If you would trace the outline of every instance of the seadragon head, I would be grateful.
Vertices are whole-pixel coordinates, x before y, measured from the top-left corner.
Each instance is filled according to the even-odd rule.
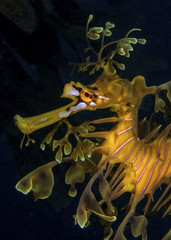
[[[91,84],[87,86],[85,86],[79,82],[75,83],[76,82],[71,82],[65,85],[62,97],[69,98],[73,99],[73,105],[65,110],[59,113],[60,117],[63,118],[67,117],[76,111],[85,110],[92,110],[108,108],[112,108],[112,110],[117,112],[121,105],[121,103],[124,107],[127,103],[132,102],[133,90],[131,84],[128,80],[119,78],[119,76],[114,72],[114,68],[108,61],[103,67],[103,72],[97,80]]]
[[[143,97],[148,94],[155,94],[156,98],[155,109],[157,113],[159,110],[164,111],[164,102],[159,97],[159,91],[166,89],[168,92],[168,99],[171,99],[170,81],[159,88],[153,87],[146,87],[145,80],[142,76],[136,76],[131,82],[125,79],[119,77],[116,71],[116,67],[123,71],[125,69],[125,65],[114,60],[115,55],[118,55],[126,57],[130,57],[130,53],[133,49],[132,45],[138,44],[145,44],[147,40],[139,38],[130,37],[130,34],[135,31],[141,31],[141,29],[133,28],[123,38],[105,43],[105,39],[112,35],[110,29],[114,27],[114,23],[107,22],[104,27],[95,27],[89,28],[89,25],[93,18],[93,15],[90,15],[87,22],[86,29],[86,39],[89,47],[84,50],[86,54],[89,50],[96,56],[96,60],[92,62],[90,56],[87,57],[85,62],[81,63],[70,63],[73,67],[73,72],[76,67],[79,72],[89,71],[89,76],[102,69],[102,73],[94,82],[87,86],[86,86],[79,82],[71,82],[65,85],[62,97],[73,99],[71,103],[55,110],[40,115],[27,118],[23,118],[17,114],[15,117],[15,123],[22,132],[27,135],[41,128],[42,128],[66,118],[80,111],[87,110],[95,111],[97,109],[111,108],[109,109],[115,112],[119,115],[123,115],[132,108],[137,109],[139,106]],[[94,49],[92,45],[92,41],[97,41],[101,41],[99,50]],[[106,53],[109,48],[108,54]],[[105,49],[105,55],[103,54]]]
[[[86,53],[90,51],[95,55],[96,59],[95,61],[91,61],[91,57],[89,55],[84,63],[70,63],[73,67],[73,71],[76,67],[79,72],[89,71],[90,76],[101,69],[103,70],[102,74],[92,83],[90,85],[86,86],[78,82],[76,83],[72,82],[65,85],[64,91],[62,97],[71,98],[74,102],[75,106],[68,110],[68,112],[64,112],[62,116],[69,116],[73,110],[80,110],[84,109],[89,110],[93,110],[105,108],[110,108],[117,112],[121,107],[121,105],[125,106],[127,104],[131,105],[134,100],[132,99],[133,95],[133,88],[131,84],[128,80],[120,78],[116,72],[116,68],[123,70],[125,69],[125,65],[121,63],[116,62],[114,58],[116,54],[127,57],[130,57],[130,51],[134,51],[132,45],[138,43],[145,44],[146,40],[129,37],[130,33],[134,31],[141,31],[140,29],[132,28],[126,35],[126,36],[118,40],[112,41],[105,44],[105,38],[110,37],[113,33],[109,30],[114,27],[114,23],[107,22],[104,27],[95,27],[89,28],[89,25],[94,16],[90,15],[87,22],[86,31],[86,38],[88,45],[84,52]],[[92,41],[97,41],[101,41],[99,50],[95,50],[92,45]],[[108,48],[110,49],[104,57],[104,49],[106,52]],[[91,68],[90,72],[89,68]]]
[[[91,61],[89,55],[84,63],[71,63],[73,70],[77,68],[79,73],[81,71],[87,71],[90,67],[89,76],[102,69],[103,71],[99,78],[95,82],[87,86],[85,86],[77,81],[77,83],[71,82],[65,85],[62,97],[71,98],[73,102],[65,106],[53,111],[33,117],[29,118],[23,118],[17,114],[15,117],[15,122],[18,127],[23,133],[27,135],[43,127],[47,126],[78,112],[84,110],[93,110],[112,107],[113,110],[116,111],[120,108],[122,98],[122,105],[126,105],[128,101],[129,102],[132,95],[132,87],[130,83],[126,80],[119,78],[116,72],[116,67],[122,70],[126,69],[125,68],[124,64],[116,62],[114,58],[116,54],[127,57],[131,56],[130,55],[130,51],[134,51],[132,45],[138,43],[145,44],[146,40],[129,37],[130,33],[134,31],[140,31],[140,29],[132,28],[123,38],[109,42],[105,44],[105,38],[110,37],[113,33],[109,30],[114,27],[114,23],[107,22],[104,27],[95,27],[89,28],[89,25],[93,18],[90,14],[86,27],[86,39],[89,47],[85,49],[85,53],[91,50],[96,57],[96,61]],[[99,50],[95,50],[92,46],[91,41],[95,41],[97,40],[101,41],[101,46]],[[104,50],[106,51],[110,46],[110,51],[108,51],[108,54],[104,56]]]

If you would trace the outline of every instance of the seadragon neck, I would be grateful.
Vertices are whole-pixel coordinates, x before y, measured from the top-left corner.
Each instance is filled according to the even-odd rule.
[[[111,131],[114,137],[114,141],[113,150],[112,156],[115,157],[119,158],[122,162],[124,158],[125,160],[124,159],[125,162],[128,155],[129,155],[130,149],[133,149],[139,140],[137,130],[137,110],[132,108],[131,111],[130,111],[123,115],[118,117],[121,119]]]

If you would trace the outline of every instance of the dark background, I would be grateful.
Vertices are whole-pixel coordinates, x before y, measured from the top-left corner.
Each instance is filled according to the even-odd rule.
[[[67,100],[60,99],[63,87],[69,81],[79,81],[84,84],[93,80],[95,76],[89,78],[87,73],[74,74],[72,78],[70,76],[71,68],[68,67],[68,62],[80,62],[84,60],[83,50],[86,46],[84,35],[87,19],[90,14],[94,14],[93,26],[100,26],[109,21],[115,24],[112,37],[116,39],[122,37],[133,27],[140,28],[144,31],[131,35],[146,38],[147,42],[145,46],[137,45],[131,54],[131,58],[120,60],[126,64],[126,68],[124,72],[119,71],[119,76],[130,79],[139,74],[145,76],[148,85],[157,85],[169,81],[171,77],[171,60],[170,56],[171,48],[171,21],[170,17],[171,7],[170,0],[161,1],[157,0],[144,1],[136,0],[55,0],[0,0],[0,103],[0,194],[0,239],[5,240],[14,239],[49,240],[82,239],[103,239],[103,228],[96,217],[92,218],[90,227],[82,230],[74,224],[73,214],[75,214],[79,199],[83,186],[80,189],[79,197],[72,199],[67,195],[68,187],[64,183],[64,176],[65,168],[61,167],[56,170],[56,188],[50,200],[40,200],[35,203],[31,195],[25,196],[15,190],[15,184],[26,174],[38,166],[54,159],[54,154],[48,149],[43,153],[38,146],[48,131],[46,128],[33,136],[38,140],[36,145],[20,150],[19,146],[22,135],[15,126],[13,119],[14,115],[31,116],[52,110],[67,103]],[[157,240],[162,238],[171,227],[169,215],[162,220],[160,212],[150,219],[148,227],[148,240]],[[153,99],[148,98],[142,105],[142,116],[149,116],[153,110]],[[120,210],[125,203],[116,200],[116,205]],[[127,232],[128,240],[134,239]],[[159,114],[158,121],[163,122]],[[123,218],[125,213],[120,213]],[[76,124],[79,119],[75,118]],[[113,228],[118,225],[114,223]]]

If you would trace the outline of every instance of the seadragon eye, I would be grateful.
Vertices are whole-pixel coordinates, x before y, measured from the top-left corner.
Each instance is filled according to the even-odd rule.
[[[92,96],[89,92],[82,90],[80,93],[80,98],[81,98],[83,102],[88,103],[92,102],[91,101]]]

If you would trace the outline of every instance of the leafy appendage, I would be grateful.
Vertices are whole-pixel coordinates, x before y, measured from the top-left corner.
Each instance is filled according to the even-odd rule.
[[[95,73],[95,71],[99,71],[108,61],[112,61],[110,62],[118,67],[121,71],[125,69],[125,65],[117,62],[113,59],[116,54],[127,57],[130,57],[130,51],[134,51],[133,50],[132,44],[145,44],[147,40],[143,39],[129,37],[130,33],[134,31],[141,31],[141,29],[138,29],[134,28],[129,31],[124,38],[118,40],[112,41],[106,44],[104,44],[104,39],[105,37],[109,37],[113,34],[110,30],[110,29],[115,27],[116,26],[112,23],[108,22],[105,24],[105,28],[101,27],[95,27],[89,28],[89,24],[92,20],[94,15],[90,15],[87,22],[86,31],[86,37],[88,45],[88,47],[83,51],[86,53],[90,50],[93,52],[97,59],[97,60],[93,62],[90,60],[90,56],[87,57],[85,62],[83,63],[70,63],[70,65],[73,65],[73,71],[77,66],[78,68],[78,72],[83,71],[83,72],[88,71],[88,67],[93,66],[94,66],[92,70],[89,72],[89,76]],[[92,46],[89,40],[93,41],[97,40],[101,40],[100,48],[97,52]],[[103,57],[103,52],[107,47],[111,46],[114,45],[114,48],[108,52],[107,56]]]
[[[71,187],[68,194],[72,197],[75,197],[77,193],[77,191],[75,187],[75,184],[78,183],[82,183],[84,181],[85,177],[85,171],[83,167],[78,164],[79,163],[74,162],[71,167],[70,167],[66,173],[65,178],[65,183],[71,185]]]
[[[76,161],[78,161],[79,157],[83,162],[85,160],[85,156],[86,157],[90,158],[91,157],[91,153],[90,149],[93,148],[94,144],[93,142],[87,139],[84,139],[83,141],[79,139],[78,140],[77,145],[74,149],[72,155],[73,159]]]
[[[163,84],[158,87],[157,86],[155,97],[155,112],[159,112],[160,111],[164,113],[165,111],[164,106],[165,108],[165,102],[160,98],[159,97],[159,93],[164,90],[168,91],[167,92],[167,97],[170,102],[171,102],[171,81],[168,82]]]
[[[25,194],[29,193],[32,189],[33,193],[33,196],[35,201],[38,199],[43,199],[48,198],[51,194],[54,184],[54,178],[52,170],[53,167],[57,165],[57,162],[55,161],[51,162],[50,162],[40,167],[39,167],[27,175],[18,182],[16,186],[16,189],[21,192]]]
[[[79,126],[73,126],[66,120],[63,121],[60,121],[46,137],[45,137],[40,146],[43,151],[45,148],[45,143],[51,145],[52,143],[52,148],[54,152],[57,148],[57,151],[55,156],[55,160],[59,163],[61,163],[63,158],[63,155],[68,155],[72,154],[72,159],[73,157],[74,161],[78,161],[80,158],[83,162],[87,156],[89,159],[91,156],[91,151],[90,149],[94,146],[93,142],[87,139],[82,140],[81,137],[85,137],[88,133],[93,131],[95,130],[94,126],[89,125],[89,122],[86,122],[86,121]],[[65,135],[62,139],[57,140],[53,139],[53,137],[60,125],[64,123],[65,123],[68,129]],[[71,134],[76,138],[77,144],[75,148],[73,149],[72,145],[68,139]]]

